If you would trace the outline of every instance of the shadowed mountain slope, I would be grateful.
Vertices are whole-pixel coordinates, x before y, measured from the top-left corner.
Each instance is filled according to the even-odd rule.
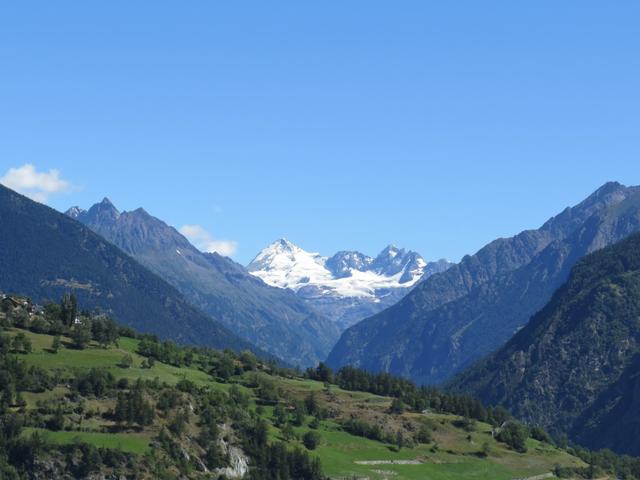
[[[445,272],[434,275],[421,283],[399,303],[345,331],[327,361],[333,368],[348,364],[374,371],[386,371],[411,378],[420,383],[441,383],[478,359],[504,344],[516,331],[524,326],[532,315],[546,304],[555,290],[567,279],[570,269],[584,255],[614,243],[640,229],[640,188],[607,183],[581,203],[552,218],[537,230],[528,230],[510,238],[494,240],[473,256],[468,256]]]
[[[309,307],[292,292],[266,285],[263,281],[251,275],[240,265],[227,258],[214,253],[202,253],[174,228],[140,208],[130,212],[119,212],[107,198],[84,211],[75,207],[66,212],[123,250],[178,289],[189,301],[217,319],[240,336],[293,365],[310,366],[325,358],[340,334],[335,325]]]

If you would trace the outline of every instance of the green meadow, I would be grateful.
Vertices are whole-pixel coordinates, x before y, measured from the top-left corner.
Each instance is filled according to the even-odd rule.
[[[322,420],[317,431],[320,437],[320,446],[311,453],[320,458],[325,473],[335,479],[345,478],[414,480],[423,479],[443,480],[456,479],[501,480],[530,477],[551,472],[555,466],[580,466],[582,462],[564,451],[530,439],[528,452],[524,454],[514,452],[492,438],[490,425],[478,423],[470,433],[453,425],[459,418],[453,415],[406,413],[389,417],[392,422],[415,422],[427,417],[435,426],[432,443],[400,448],[394,445],[352,435],[344,431],[337,420]],[[136,353],[138,339],[120,338],[117,345],[105,348],[93,343],[84,350],[69,348],[68,339],[63,339],[63,346],[58,353],[50,352],[53,336],[26,332],[33,345],[32,353],[20,355],[26,362],[64,375],[78,369],[102,368],[110,370],[115,378],[158,380],[173,385],[183,379],[214,390],[227,391],[235,381],[242,391],[251,395],[249,408],[256,409],[259,402],[253,390],[242,385],[247,380],[246,375],[232,378],[228,383],[216,382],[210,375],[194,367],[176,367],[158,362],[151,368],[143,367],[144,357]],[[25,429],[25,435],[37,433],[50,443],[61,444],[84,442],[100,447],[119,449],[125,452],[143,454],[149,451],[151,441],[158,432],[158,425],[152,425],[139,431],[109,433],[110,422],[98,416],[62,431],[30,428]],[[329,392],[323,383],[305,379],[271,377],[284,397],[301,400],[312,391],[329,408],[334,409],[342,419],[352,415],[385,416],[392,399],[363,392],[350,392],[330,385]],[[25,393],[26,409],[37,408],[39,402],[59,401],[69,394],[68,389],[59,386],[52,390],[41,393]],[[307,417],[303,425],[294,428],[297,438],[289,439],[289,446],[302,446],[300,438],[309,428],[312,417]],[[87,402],[94,410],[103,412],[114,407],[104,400],[95,399]],[[271,423],[268,436],[273,440],[283,440],[282,432]],[[273,419],[273,405],[261,406],[261,415],[267,420]],[[134,363],[128,368],[121,367],[122,358],[130,354]],[[490,448],[486,459],[479,454],[485,442]]]

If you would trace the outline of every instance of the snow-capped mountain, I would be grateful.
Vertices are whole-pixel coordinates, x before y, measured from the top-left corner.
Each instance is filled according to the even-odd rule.
[[[355,251],[341,251],[330,257],[306,251],[285,239],[280,239],[263,249],[247,267],[248,271],[270,285],[293,290],[319,310],[344,328],[391,305],[401,298],[421,279],[447,269],[450,264],[444,260],[428,263],[417,253],[390,245],[374,258]]]

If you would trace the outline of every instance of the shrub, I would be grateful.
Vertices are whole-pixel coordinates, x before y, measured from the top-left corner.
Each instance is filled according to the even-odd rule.
[[[500,441],[505,443],[514,450],[520,453],[525,453],[527,450],[526,441],[528,437],[528,431],[525,426],[518,422],[510,421],[502,428],[496,437]]]
[[[133,357],[129,354],[126,355],[121,358],[119,365],[122,368],[130,368],[133,364]]]
[[[314,450],[319,446],[321,437],[317,432],[313,431],[308,431],[302,436],[302,441],[305,447],[309,450]]]
[[[431,443],[432,439],[431,430],[426,424],[422,424],[417,431],[415,435],[415,441],[419,443],[426,444]]]

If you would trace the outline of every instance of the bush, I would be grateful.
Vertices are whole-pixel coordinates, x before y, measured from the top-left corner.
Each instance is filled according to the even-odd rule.
[[[460,428],[467,432],[471,432],[475,431],[476,426],[476,422],[475,420],[468,417],[463,417],[462,419],[454,421],[453,424],[455,427]]]
[[[401,414],[404,412],[405,408],[404,403],[398,398],[394,398],[392,401],[390,408],[390,413],[397,414]]]
[[[431,430],[427,425],[423,424],[419,428],[414,437],[417,443],[426,444],[431,443],[432,439]]]
[[[309,450],[314,450],[319,446],[321,438],[317,432],[313,431],[308,431],[302,436],[302,441],[305,447]]]
[[[47,429],[54,431],[59,431],[64,429],[65,422],[61,407],[58,406],[57,410],[50,420],[46,422]]]
[[[133,357],[129,354],[126,355],[121,358],[119,365],[122,368],[130,368],[133,364]]]
[[[491,447],[488,441],[486,441],[482,444],[482,448],[479,454],[481,457],[485,458],[489,456],[491,452]]]
[[[387,439],[382,429],[377,425],[372,425],[363,420],[355,419],[346,420],[342,425],[344,430],[353,435],[367,438],[383,442],[393,443],[394,439]]]
[[[538,426],[533,426],[530,430],[530,434],[533,439],[551,444],[552,443],[552,439],[551,438],[545,430]]]
[[[506,424],[500,431],[496,437],[498,441],[505,443],[514,450],[520,453],[525,453],[527,450],[526,441],[528,437],[528,431],[526,427],[519,422],[511,421]]]
[[[52,344],[50,349],[52,353],[58,353],[62,345],[60,335],[56,335],[53,339]]]

